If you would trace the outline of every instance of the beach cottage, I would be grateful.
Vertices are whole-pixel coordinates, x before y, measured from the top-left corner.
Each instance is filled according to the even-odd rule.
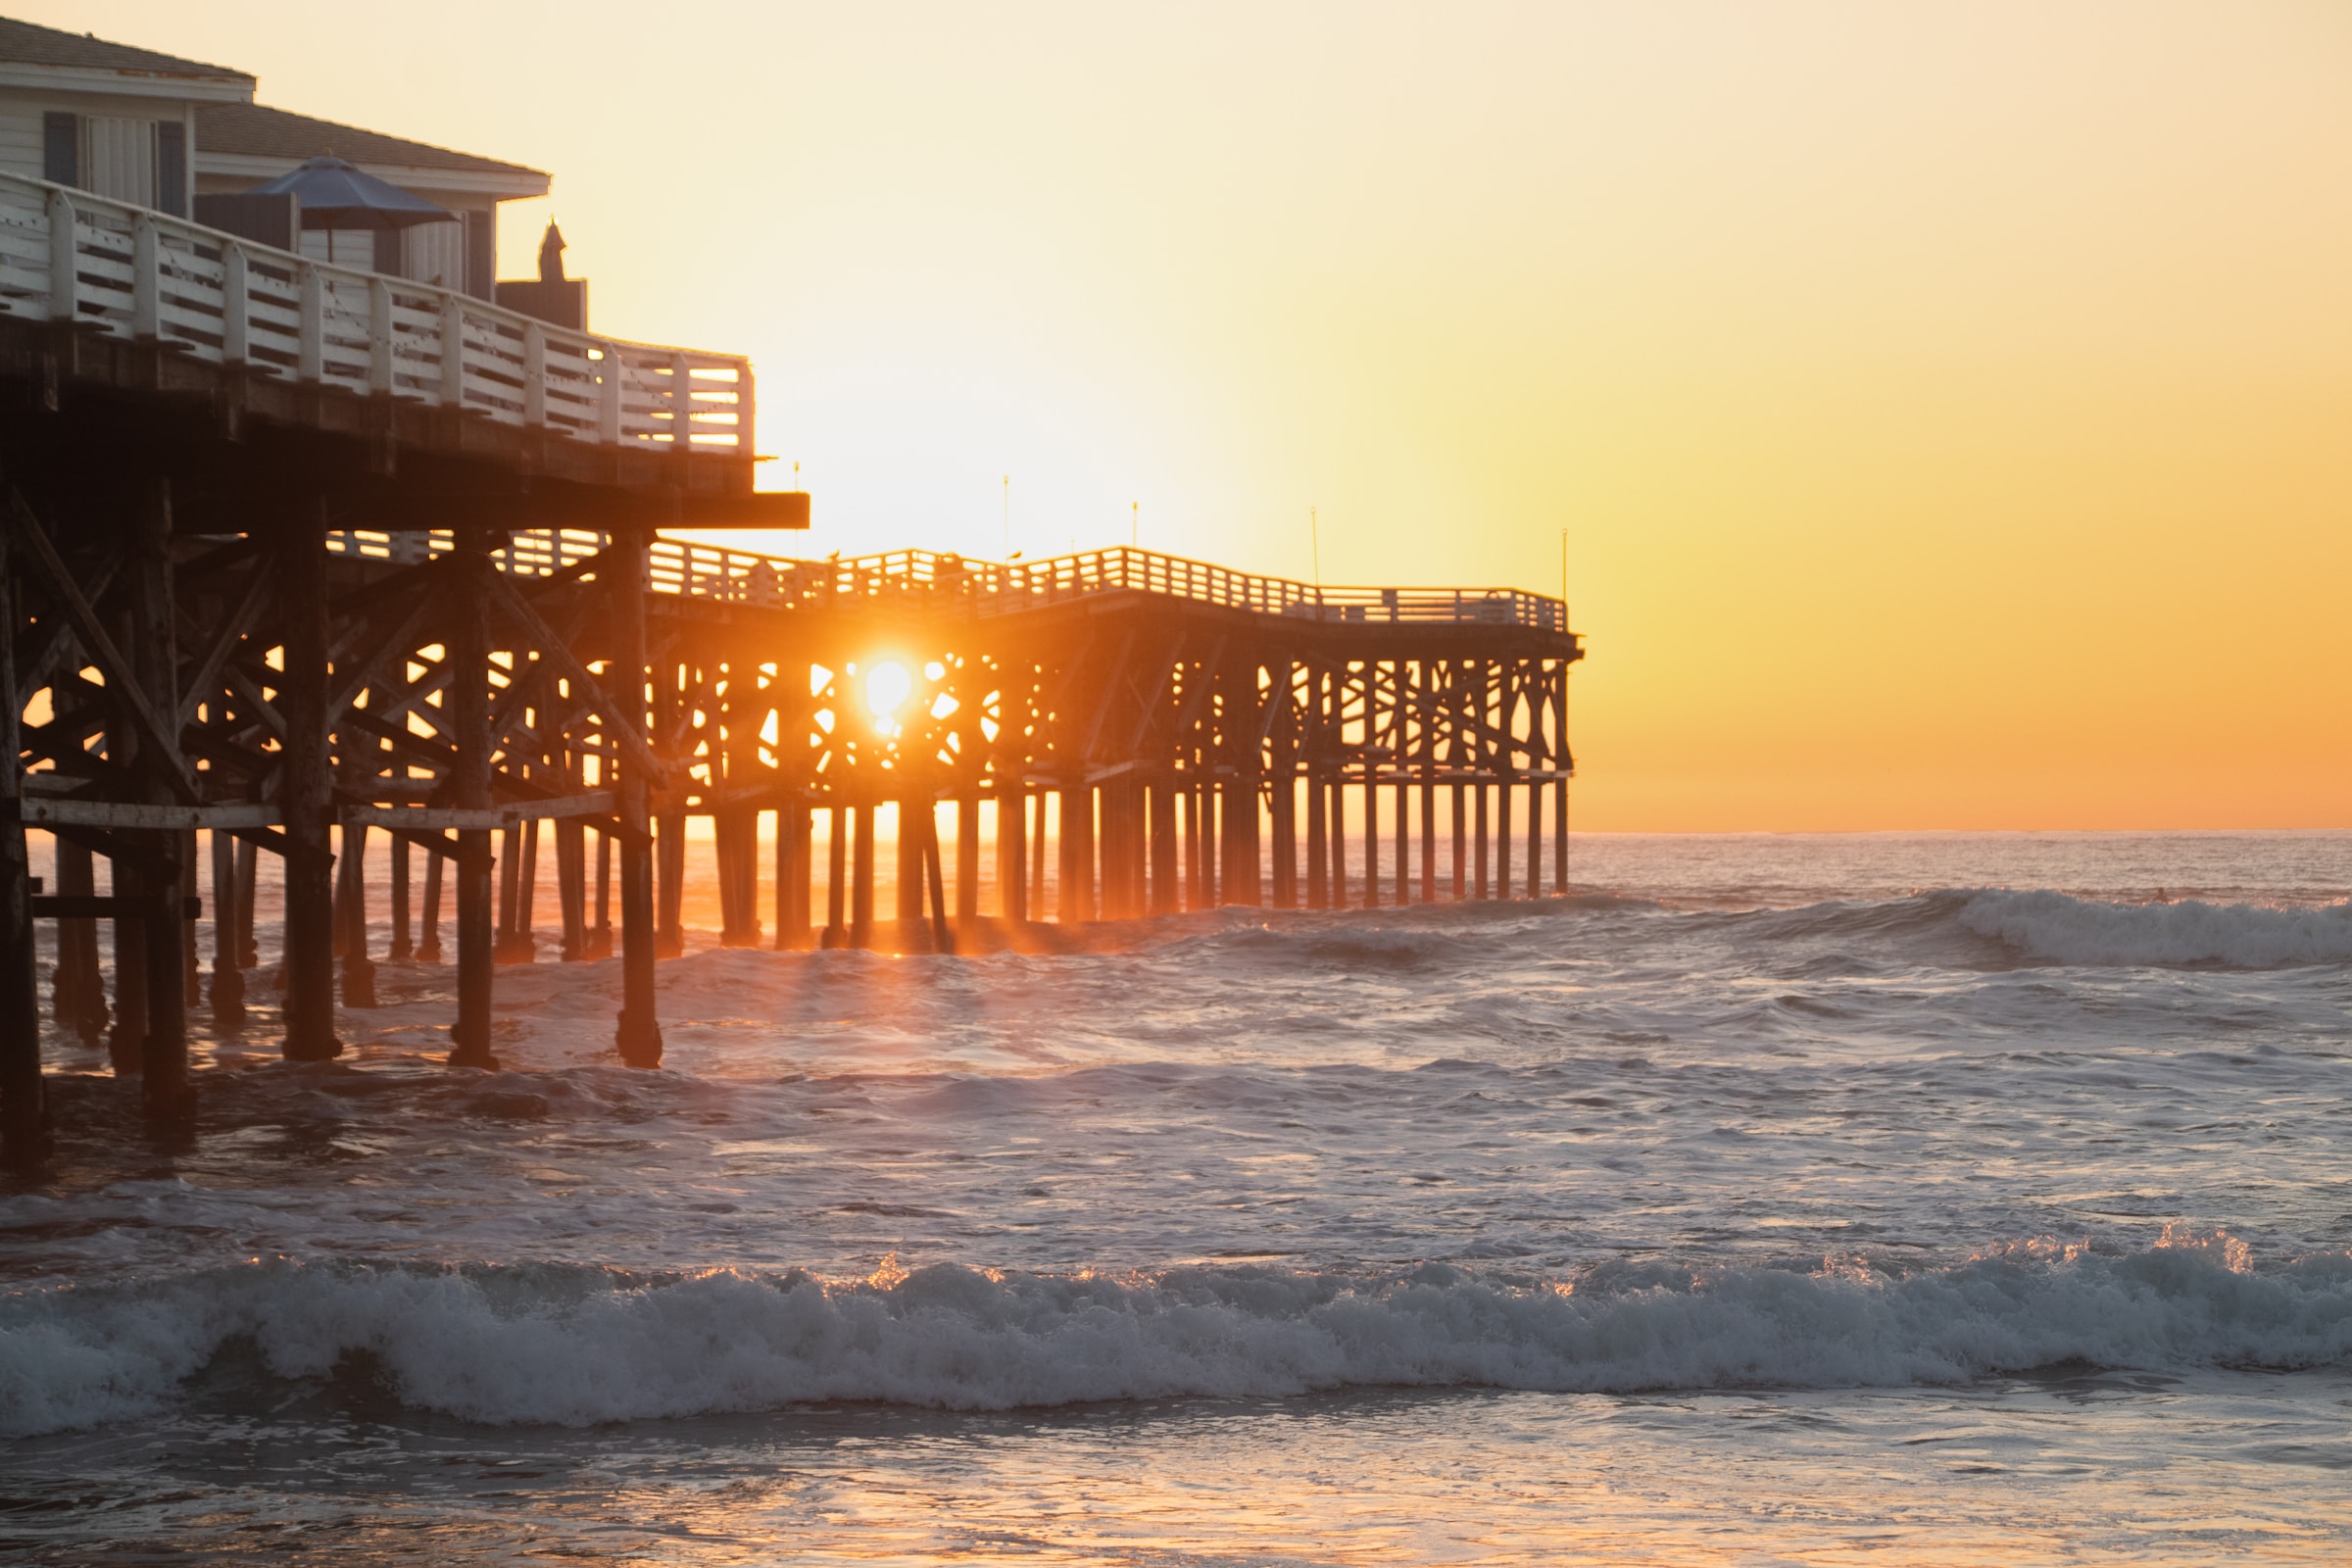
[[[547,196],[552,180],[546,172],[257,104],[257,78],[244,72],[0,17],[0,169],[200,221],[318,259],[443,287],[485,300],[495,298],[497,209],[505,201]],[[319,157],[335,157],[446,210],[448,219],[398,229],[340,230],[302,221],[298,206],[242,194]]]

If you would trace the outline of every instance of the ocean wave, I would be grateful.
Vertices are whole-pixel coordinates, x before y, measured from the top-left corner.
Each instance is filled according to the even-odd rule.
[[[2129,904],[2081,899],[2053,891],[1980,891],[1966,893],[1957,917],[1963,927],[2031,958],[2066,964],[2263,969],[2352,963],[2352,900],[2316,907],[2276,907],[2187,900],[2161,904]]]
[[[263,1262],[116,1287],[26,1290],[0,1302],[0,1433],[23,1436],[153,1414],[231,1345],[250,1344],[273,1376],[322,1380],[358,1356],[407,1404],[480,1422],[583,1424],[848,1401],[988,1410],[1171,1396],[1273,1396],[1368,1386],[1474,1386],[1558,1392],[1944,1384],[2065,1362],[2160,1370],[2237,1365],[2299,1368],[2352,1362],[2352,1256],[2328,1253],[2259,1271],[2228,1238],[2170,1238],[2148,1250],[2108,1253],[2032,1246],[1999,1249],[1956,1266],[1890,1277],[1848,1262],[1815,1270],[1602,1267],[1572,1281],[1516,1283],[1435,1264],[1383,1276],[1229,1266],[1126,1274],[1014,1275],[945,1265],[852,1282],[727,1271],[654,1276],[580,1265],[468,1266]]]

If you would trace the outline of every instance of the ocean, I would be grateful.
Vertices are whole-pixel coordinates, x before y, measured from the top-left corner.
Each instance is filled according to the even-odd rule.
[[[611,1056],[615,965],[543,962],[498,973],[498,1075],[444,1067],[453,971],[386,963],[379,1009],[344,1012],[342,1060],[286,1065],[267,1025],[201,1045],[202,1125],[192,1150],[152,1146],[100,1053],[50,1040],[62,1154],[50,1180],[0,1195],[0,1555],[26,1563],[1042,1563],[1047,1564],[2345,1562],[2352,1549],[2352,833],[1577,837],[1570,898],[1308,913],[1229,908],[1107,928],[1088,953],[947,957],[719,950],[706,932],[660,971],[667,1065],[640,1074]]]

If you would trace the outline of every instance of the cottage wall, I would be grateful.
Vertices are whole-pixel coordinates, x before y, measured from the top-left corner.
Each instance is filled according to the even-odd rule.
[[[0,171],[37,178],[50,177],[51,115],[74,115],[72,135],[76,186],[97,194],[187,215],[187,196],[195,187],[194,104],[141,96],[0,87]]]

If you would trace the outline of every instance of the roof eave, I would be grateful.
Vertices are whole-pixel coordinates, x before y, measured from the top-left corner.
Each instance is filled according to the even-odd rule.
[[[257,86],[255,78],[59,66],[14,61],[0,61],[0,87],[106,95],[166,98],[204,103],[250,104]]]

